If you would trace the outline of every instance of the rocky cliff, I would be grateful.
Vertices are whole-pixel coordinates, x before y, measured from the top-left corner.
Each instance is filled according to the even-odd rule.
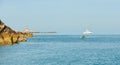
[[[26,40],[26,38],[33,37],[33,34],[29,32],[17,32],[12,29],[6,25],[0,20],[0,45],[9,45],[14,44],[20,42],[25,42]]]

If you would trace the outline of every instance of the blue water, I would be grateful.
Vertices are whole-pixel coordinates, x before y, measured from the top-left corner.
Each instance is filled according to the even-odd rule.
[[[84,39],[80,39],[80,35],[36,35],[35,37],[31,38],[29,38],[27,42],[21,42],[21,43],[9,46],[4,46],[0,47],[0,65],[120,65],[120,35],[94,35],[88,36]]]

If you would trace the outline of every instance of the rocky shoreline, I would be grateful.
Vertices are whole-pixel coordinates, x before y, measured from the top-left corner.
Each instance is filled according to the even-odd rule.
[[[0,46],[6,45],[10,45],[20,43],[18,42],[23,42],[27,41],[27,38],[33,37],[33,34],[30,32],[19,32],[15,31],[8,26],[6,25],[0,20]]]

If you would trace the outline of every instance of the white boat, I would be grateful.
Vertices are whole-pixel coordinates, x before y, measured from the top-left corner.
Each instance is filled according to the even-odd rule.
[[[85,38],[85,35],[93,34],[93,32],[92,32],[87,29],[85,32],[82,33],[84,34],[79,37],[83,39]]]
[[[92,32],[87,29],[85,32],[82,33],[86,35],[87,34],[88,35],[89,34],[93,34],[93,32]]]

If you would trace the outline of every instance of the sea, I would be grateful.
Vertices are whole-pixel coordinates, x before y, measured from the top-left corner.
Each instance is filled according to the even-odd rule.
[[[36,35],[32,38],[28,38],[27,41],[28,42],[21,42],[18,44],[4,46],[0,46],[0,65],[120,65],[120,35],[89,35],[87,36],[83,39],[80,38],[80,35]]]

